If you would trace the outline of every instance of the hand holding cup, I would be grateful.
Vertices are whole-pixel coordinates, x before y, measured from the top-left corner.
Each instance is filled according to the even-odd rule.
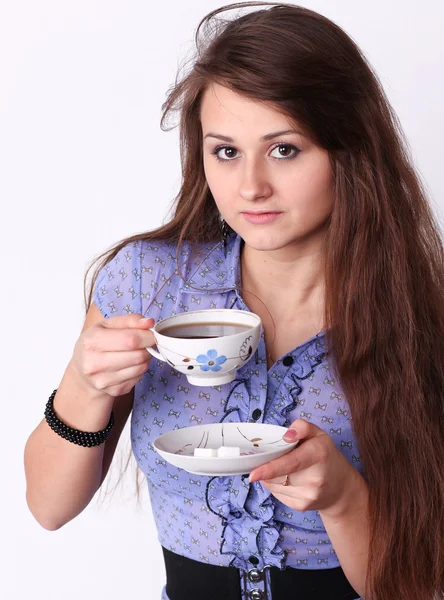
[[[114,397],[128,393],[147,370],[152,358],[147,349],[155,344],[154,336],[150,329],[154,324],[154,319],[146,318],[139,314],[130,314],[111,317],[97,323],[84,331],[77,340],[71,361],[75,369],[87,386],[100,396],[106,396]]]

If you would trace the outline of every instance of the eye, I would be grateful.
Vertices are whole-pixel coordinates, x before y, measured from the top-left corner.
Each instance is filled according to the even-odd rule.
[[[273,157],[281,160],[290,159],[294,158],[300,151],[297,147],[292,144],[285,143],[281,143],[273,148],[272,152],[279,150],[279,156],[275,156]]]
[[[270,156],[279,160],[287,160],[295,158],[300,152],[298,148],[292,144],[286,143],[280,143],[271,150]],[[229,162],[235,160],[238,152],[236,148],[229,146],[218,146],[210,153],[215,156],[218,161],[223,162]],[[279,154],[274,156],[271,154],[277,150]]]
[[[233,153],[235,153],[238,151],[234,148],[229,146],[218,146],[212,152],[213,156],[214,154],[217,160],[218,160],[227,162],[233,159]],[[218,154],[222,151],[224,151],[225,155],[224,159]]]

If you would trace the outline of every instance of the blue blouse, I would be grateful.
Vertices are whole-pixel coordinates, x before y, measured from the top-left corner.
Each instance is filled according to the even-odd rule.
[[[308,420],[326,431],[339,449],[358,471],[362,472],[359,452],[353,432],[349,409],[339,382],[334,377],[323,331],[280,358],[268,370],[263,330],[257,353],[238,371],[235,381],[221,386],[197,387],[189,384],[184,376],[165,363],[153,358],[148,370],[137,384],[131,421],[132,448],[136,459],[146,477],[159,540],[165,548],[198,561],[249,570],[256,561],[258,570],[269,564],[278,568],[323,569],[338,567],[339,563],[318,511],[296,511],[283,504],[258,482],[249,484],[247,476],[229,476],[213,477],[194,475],[165,462],[151,444],[157,436],[167,431],[202,423],[254,421],[288,426],[297,418]],[[224,243],[201,244],[198,248],[185,242],[180,252],[180,275],[177,270],[175,244],[160,241],[131,243],[125,246],[107,266],[100,271],[94,291],[94,301],[105,318],[135,312],[159,320],[174,314],[198,309],[221,308],[249,310],[240,294],[240,266],[241,238],[233,233]]]

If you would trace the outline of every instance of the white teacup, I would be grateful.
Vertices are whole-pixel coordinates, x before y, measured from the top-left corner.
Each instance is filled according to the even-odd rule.
[[[158,351],[151,348],[146,348],[154,357],[167,362],[178,371],[185,374],[190,384],[201,386],[211,386],[229,383],[235,379],[237,370],[249,360],[258,347],[261,333],[261,318],[252,312],[227,309],[209,309],[188,312],[166,318],[158,322],[151,330],[154,335]]]

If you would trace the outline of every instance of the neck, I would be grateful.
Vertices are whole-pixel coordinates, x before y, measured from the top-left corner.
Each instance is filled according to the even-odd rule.
[[[258,251],[244,244],[241,253],[242,292],[247,296],[246,300],[248,303],[248,294],[252,294],[258,297],[267,307],[274,314],[280,318],[295,318],[304,313],[323,312],[324,306],[324,274],[322,256],[320,251],[306,248],[299,251],[292,249],[291,253],[286,249],[270,251]]]

